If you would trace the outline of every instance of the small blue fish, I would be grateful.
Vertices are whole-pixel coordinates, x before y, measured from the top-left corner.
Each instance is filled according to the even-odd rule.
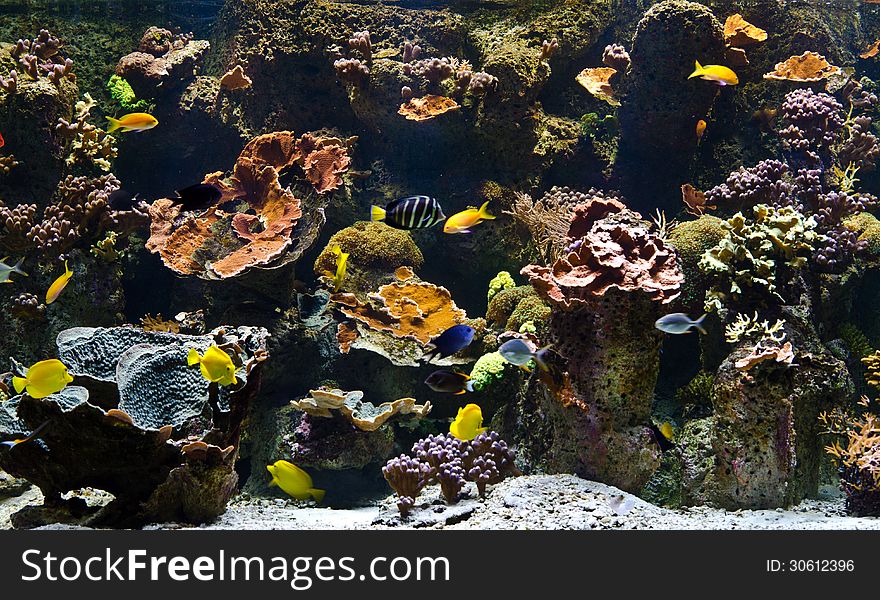
[[[424,355],[425,362],[430,362],[437,357],[444,358],[452,355],[467,347],[473,340],[475,333],[475,329],[466,325],[460,324],[449,328],[429,342],[434,347]]]
[[[501,345],[498,351],[501,356],[508,362],[520,367],[525,367],[532,359],[544,372],[549,369],[546,358],[549,351],[549,346],[535,351],[528,343],[521,339],[516,338],[508,341]]]
[[[32,432],[24,438],[1,442],[0,441],[0,445],[5,447],[12,448],[20,444],[35,440],[40,433],[49,423],[48,419],[40,425]]]
[[[670,334],[683,334],[688,333],[691,328],[695,328],[705,335],[707,333],[702,324],[707,315],[704,314],[696,320],[692,320],[689,316],[683,313],[672,313],[662,317],[655,322],[655,327],[662,332]]]

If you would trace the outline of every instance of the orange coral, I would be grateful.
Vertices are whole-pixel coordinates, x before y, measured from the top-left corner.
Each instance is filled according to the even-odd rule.
[[[338,145],[326,145],[305,156],[303,167],[307,178],[319,194],[337,189],[342,183],[341,173],[347,171],[351,161],[345,148]]]
[[[796,81],[803,82],[816,82],[841,72],[840,68],[828,63],[824,56],[814,52],[808,51],[799,56],[793,56],[783,62],[777,63],[773,71],[764,75],[765,79]]]
[[[781,364],[787,367],[793,365],[794,353],[791,342],[786,342],[781,346],[777,346],[765,347],[759,344],[753,348],[750,354],[735,362],[735,367],[742,371],[747,371],[765,361],[771,360],[778,364]]]
[[[877,40],[866,49],[866,50],[859,54],[859,58],[866,59],[871,58],[877,55],[880,51],[880,40]]]
[[[352,342],[357,338],[357,330],[346,323],[339,323],[337,329],[336,337],[339,349],[342,354],[346,354],[350,351]]]
[[[410,267],[406,266],[401,266],[396,269],[394,273],[395,277],[400,281],[406,281],[414,276],[414,271]]]
[[[223,75],[220,80],[220,85],[221,87],[232,91],[251,87],[253,82],[245,73],[243,67],[237,64],[234,68]]]
[[[725,41],[729,46],[742,47],[759,43],[767,40],[767,33],[764,29],[759,28],[744,20],[741,14],[737,13],[728,17],[724,26],[724,35]]]
[[[429,95],[418,98],[412,98],[400,106],[398,114],[405,116],[406,119],[416,121],[425,121],[436,117],[449,111],[459,109],[459,104],[453,99],[445,96]]]
[[[705,193],[697,189],[692,185],[688,183],[681,186],[682,198],[683,202],[686,206],[686,212],[694,216],[698,217],[706,213],[707,210],[714,210],[718,207],[715,205],[707,205],[706,200]]]
[[[330,297],[337,302],[338,309],[345,315],[370,329],[388,333],[397,338],[413,338],[426,345],[432,338],[452,326],[465,321],[466,312],[456,306],[449,291],[444,287],[425,282],[399,282],[382,286],[377,293],[370,295],[371,303],[362,303],[355,300],[352,306],[349,298]]]
[[[596,68],[587,68],[581,71],[576,77],[576,81],[594,96],[609,103],[614,106],[619,106],[619,103],[614,96],[614,91],[609,82],[610,78],[617,72],[616,69],[609,67],[598,67]]]
[[[298,161],[303,153],[299,143],[293,132],[287,131],[280,131],[258,136],[249,141],[240,154],[240,158],[246,158],[272,166],[280,171],[287,169]],[[310,138],[309,134],[304,134],[301,139]]]

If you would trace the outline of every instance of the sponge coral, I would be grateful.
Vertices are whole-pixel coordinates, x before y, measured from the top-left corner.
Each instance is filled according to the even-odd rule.
[[[705,252],[719,243],[727,235],[723,219],[708,215],[704,215],[693,221],[686,221],[679,224],[668,234],[667,242],[677,251],[678,261],[684,274],[681,299],[684,305],[689,307],[702,303],[709,285],[706,275],[699,267],[700,260]]]

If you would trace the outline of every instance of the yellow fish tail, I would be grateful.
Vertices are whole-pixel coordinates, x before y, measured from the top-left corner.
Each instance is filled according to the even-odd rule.
[[[319,503],[321,502],[325,496],[325,490],[319,489],[311,488],[307,491],[315,501]]]
[[[695,60],[695,70],[689,75],[688,79],[701,76],[702,75],[704,70],[703,68],[697,60]]]
[[[15,391],[20,394],[24,391],[28,383],[27,379],[20,377],[13,377],[12,380]]]
[[[192,366],[201,362],[201,358],[197,350],[192,347],[189,351],[187,358],[187,362],[188,366]]]
[[[123,127],[125,127],[120,120],[110,117],[106,117],[111,124],[107,131],[109,132],[113,132]]]
[[[371,208],[371,219],[373,222],[380,221],[384,221],[386,215],[386,211],[382,208],[374,205]]]
[[[490,201],[486,201],[479,209],[478,215],[481,219],[488,220],[492,220],[496,218],[496,217],[488,212],[488,205]]]

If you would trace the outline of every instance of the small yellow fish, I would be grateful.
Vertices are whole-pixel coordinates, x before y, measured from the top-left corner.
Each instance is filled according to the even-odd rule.
[[[29,396],[36,399],[40,399],[61,391],[73,381],[73,377],[69,374],[66,366],[60,361],[56,359],[50,359],[36,363],[28,369],[25,377],[14,376],[12,380],[15,391],[20,394],[26,390]]]
[[[674,435],[674,431],[673,427],[671,423],[667,421],[661,424],[658,429],[663,436],[669,441],[673,441]]]
[[[201,357],[197,350],[192,347],[189,351],[187,359],[189,367],[199,363],[201,372],[204,378],[210,382],[215,382],[225,386],[238,383],[235,374],[236,368],[232,361],[230,355],[215,345],[211,345]]]
[[[277,486],[292,497],[298,500],[306,500],[311,497],[317,502],[321,502],[325,495],[325,490],[315,489],[311,478],[304,470],[285,460],[280,460],[271,465],[266,466],[272,477],[271,486]]]
[[[730,68],[720,65],[709,65],[703,66],[697,61],[695,61],[695,71],[689,75],[688,79],[699,77],[702,79],[714,82],[721,86],[738,84],[738,77]]]
[[[470,441],[488,429],[482,426],[483,419],[481,409],[477,404],[469,404],[459,409],[457,416],[450,426],[450,433],[456,438],[463,441]]]
[[[444,232],[449,234],[464,233],[470,233],[470,228],[480,223],[485,220],[491,220],[497,218],[487,212],[487,208],[490,201],[486,201],[479,209],[475,208],[471,208],[453,215],[447,219],[444,225]]]
[[[347,266],[347,261],[349,257],[349,253],[342,252],[340,246],[333,246],[332,251],[336,256],[336,271],[333,277],[334,292],[338,292],[345,277]]]
[[[118,119],[110,117],[106,117],[111,124],[107,132],[119,130],[123,132],[139,132],[151,129],[158,124],[158,120],[150,114],[144,113],[130,113]]]
[[[69,269],[67,260],[64,264],[65,268],[65,272],[56,279],[51,285],[47,291],[45,301],[47,305],[52,303],[57,299],[68,284],[73,274]]]
[[[696,122],[696,132],[697,144],[699,145],[705,132],[707,125],[706,120],[701,119]]]

